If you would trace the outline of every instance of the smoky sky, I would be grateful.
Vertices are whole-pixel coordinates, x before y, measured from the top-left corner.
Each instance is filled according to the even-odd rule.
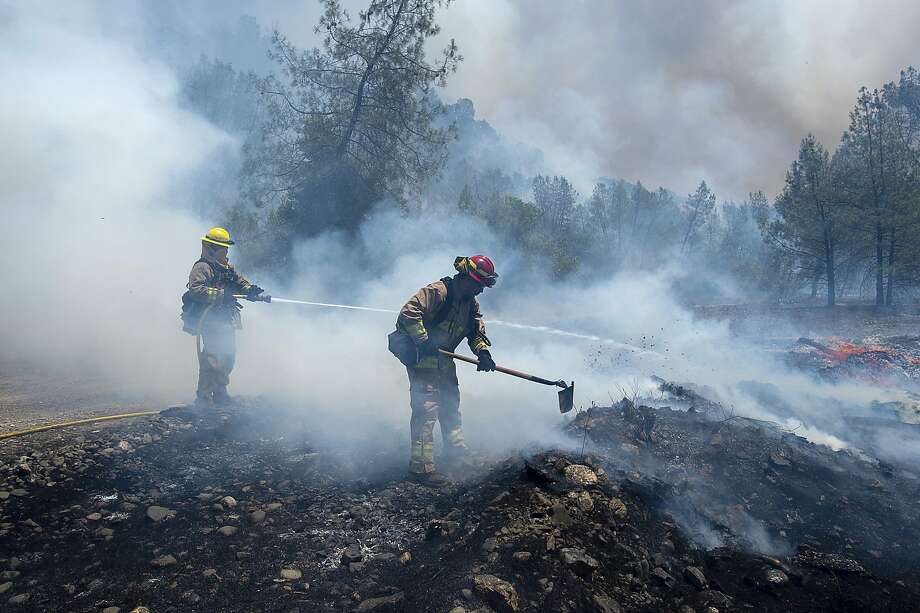
[[[474,100],[480,114],[508,136],[543,148],[551,165],[574,175],[580,183],[599,175],[642,181],[652,186],[664,185],[684,194],[705,178],[721,198],[741,199],[754,188],[776,195],[801,138],[811,131],[831,150],[837,144],[860,86],[877,87],[897,77],[900,70],[918,61],[916,34],[920,21],[920,3],[907,1],[862,2],[816,1],[688,2],[464,0],[453,5],[441,16],[445,35],[456,37],[466,61],[447,87],[447,98],[466,95]]]
[[[624,0],[458,0],[438,14],[443,33],[429,46],[432,56],[452,37],[458,42],[464,60],[441,94],[447,103],[463,97],[473,99],[478,114],[513,142],[525,143],[545,151],[548,170],[569,176],[584,194],[597,177],[619,178],[687,193],[705,179],[721,199],[743,200],[749,191],[761,189],[773,197],[782,186],[785,170],[796,154],[799,140],[811,131],[832,151],[838,142],[860,86],[876,87],[897,78],[900,70],[919,61],[915,34],[920,23],[920,3],[905,0],[857,1],[770,1],[725,2],[720,0],[635,2]],[[314,0],[199,2],[90,2],[103,33],[128,33],[143,47],[176,64],[193,61],[200,53],[223,58],[246,70],[268,70],[264,47],[254,43],[239,18],[252,15],[266,34],[276,28],[305,48],[319,43],[314,29],[322,7]],[[368,3],[362,0],[345,0],[341,3],[354,14]]]

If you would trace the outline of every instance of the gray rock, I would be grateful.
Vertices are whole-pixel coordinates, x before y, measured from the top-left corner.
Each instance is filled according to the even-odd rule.
[[[450,610],[448,613],[467,613],[465,608],[461,606],[457,606]]]
[[[222,535],[228,537],[235,535],[238,532],[239,528],[235,526],[223,526],[217,530]]]
[[[121,610],[120,607],[114,606],[103,608],[102,613],[120,613]]]
[[[20,488],[16,488],[11,491],[11,494],[16,497],[23,497],[28,495],[28,494],[27,490]],[[28,595],[26,595],[26,600],[28,599]],[[24,599],[23,602],[25,601]]]
[[[477,575],[473,577],[474,589],[491,607],[500,613],[504,613],[517,611],[519,606],[518,596],[516,590],[510,583],[499,578],[493,575]]]
[[[262,510],[257,510],[250,513],[250,518],[253,523],[258,524],[262,523],[266,518],[266,512]]]
[[[513,559],[515,562],[524,563],[530,560],[532,556],[531,552],[527,551],[518,551],[513,554]]]
[[[395,610],[398,604],[402,602],[404,596],[402,592],[398,592],[392,595],[366,599],[361,602],[354,610],[353,608],[354,613],[367,613],[373,611],[380,611]]]
[[[8,491],[0,491],[0,500],[5,500],[9,498],[10,494]]]
[[[488,538],[483,542],[482,549],[488,553],[491,553],[497,550],[499,545],[497,538]]]
[[[302,571],[295,569],[282,569],[280,574],[282,578],[289,581],[293,581],[302,578]]]
[[[601,594],[595,594],[593,597],[593,603],[597,612],[598,613],[622,613],[622,610],[619,604],[614,600]]]
[[[700,600],[705,606],[720,607],[727,609],[732,606],[734,601],[733,598],[722,592],[717,590],[705,590],[700,593]]]
[[[789,577],[782,571],[778,569],[767,569],[765,576],[766,584],[771,587],[781,587],[785,585],[789,582]]]
[[[651,575],[652,577],[660,582],[668,588],[672,588],[676,584],[676,580],[665,569],[660,567],[657,567],[652,570]]]
[[[563,563],[576,574],[583,578],[590,579],[594,572],[599,566],[597,560],[587,554],[582,550],[574,548],[562,548],[560,551],[560,557]]]
[[[363,560],[363,555],[359,546],[357,545],[352,545],[346,548],[341,557],[341,563],[344,565],[360,562]]]
[[[94,512],[87,515],[86,519],[90,521],[98,521],[102,519],[102,514],[98,512]]]
[[[233,508],[237,506],[237,500],[233,497],[228,495],[220,499],[220,503],[224,506],[229,508]]]
[[[552,508],[552,523],[557,526],[564,527],[568,527],[572,522],[571,517],[568,511],[562,503],[555,503]]]
[[[706,589],[708,582],[704,574],[700,568],[693,566],[689,566],[684,569],[684,577],[687,582],[694,587],[700,590]]]
[[[152,560],[151,560],[150,564],[157,567],[164,567],[174,565],[178,562],[175,557],[171,555],[167,554],[168,555],[162,555]]]
[[[769,462],[775,466],[784,467],[792,465],[790,461],[782,451],[774,451],[769,454]]]
[[[568,497],[575,502],[576,506],[584,513],[588,513],[592,511],[594,507],[594,501],[589,493],[583,491],[581,492],[571,492]]]
[[[28,593],[16,594],[7,601],[11,604],[22,604],[26,602],[30,599],[31,595]]]
[[[627,514],[627,507],[624,502],[617,498],[611,498],[610,502],[608,503],[608,507],[612,515],[617,519],[621,520],[625,518]]]
[[[13,585],[13,581],[9,581],[4,583],[0,584],[0,594],[4,594],[5,593],[10,589],[11,589]]]
[[[148,518],[155,522],[159,522],[165,520],[175,517],[176,511],[159,506],[153,505],[147,508],[146,514]]]
[[[593,470],[586,465],[572,464],[564,468],[564,474],[567,479],[575,484],[584,486],[597,484],[598,480],[597,476]]]
[[[461,591],[461,595],[467,602],[472,601],[473,597],[473,591],[467,588],[463,588]]]

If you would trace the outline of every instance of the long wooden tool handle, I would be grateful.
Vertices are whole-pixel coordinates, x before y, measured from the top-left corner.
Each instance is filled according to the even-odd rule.
[[[508,368],[496,365],[496,370],[499,372],[541,384],[553,386],[566,387],[564,383],[560,381],[551,381],[546,379]],[[475,359],[441,349],[439,349],[439,352],[449,357],[471,364],[478,366],[479,362]]]

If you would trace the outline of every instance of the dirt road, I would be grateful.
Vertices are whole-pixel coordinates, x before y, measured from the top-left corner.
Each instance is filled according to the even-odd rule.
[[[46,423],[95,416],[164,408],[161,403],[140,397],[127,396],[118,390],[118,382],[96,376],[80,375],[42,367],[22,362],[7,361],[0,361],[0,432],[8,432]]]

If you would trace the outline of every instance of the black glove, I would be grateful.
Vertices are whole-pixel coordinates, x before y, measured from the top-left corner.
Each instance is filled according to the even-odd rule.
[[[266,290],[254,284],[249,287],[246,293],[247,297],[251,299],[252,298],[264,292]]]
[[[489,351],[487,350],[481,350],[478,354],[478,362],[477,371],[488,372],[496,371],[496,365]]]
[[[426,357],[437,356],[439,347],[430,337],[428,339],[418,345],[419,360]]]

